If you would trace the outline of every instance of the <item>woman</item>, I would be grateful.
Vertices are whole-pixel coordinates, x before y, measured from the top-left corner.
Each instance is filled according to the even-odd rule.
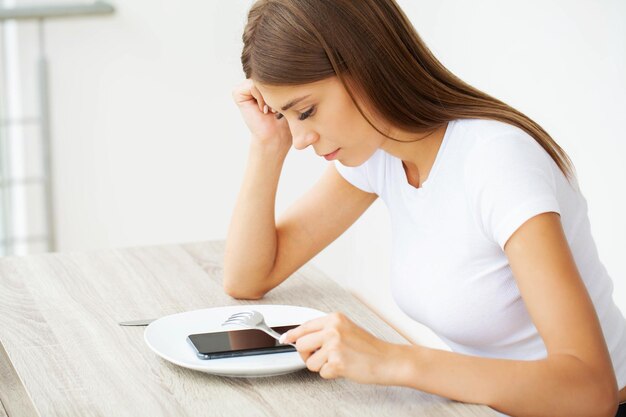
[[[567,155],[541,127],[520,112],[461,81],[440,64],[423,43],[394,0],[259,0],[251,7],[243,37],[242,65],[247,79],[232,94],[252,135],[247,168],[228,234],[224,268],[224,288],[232,297],[258,299],[275,287],[345,231],[380,195],[390,210],[393,230],[392,289],[396,302],[408,315],[430,327],[452,348],[451,352],[410,345],[397,345],[378,340],[339,312],[306,323],[285,334],[283,342],[294,342],[308,368],[326,378],[344,377],[358,382],[406,386],[465,402],[485,404],[512,416],[615,416],[619,402],[626,401],[626,321],[612,300],[612,282],[598,258],[588,220],[586,206]],[[333,161],[317,184],[275,222],[274,201],[283,162],[292,144],[297,150],[311,146],[317,154]]]

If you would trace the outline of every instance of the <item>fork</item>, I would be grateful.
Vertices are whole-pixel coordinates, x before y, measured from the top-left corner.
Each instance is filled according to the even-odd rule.
[[[261,330],[280,341],[281,334],[270,328],[265,322],[263,315],[257,311],[251,310],[232,314],[222,325],[222,326],[230,324],[238,325],[243,327]],[[296,345],[292,343],[287,343],[295,348]]]

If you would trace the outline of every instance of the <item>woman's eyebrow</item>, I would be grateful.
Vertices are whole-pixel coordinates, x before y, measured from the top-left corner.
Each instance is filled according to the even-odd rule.
[[[292,100],[285,105],[280,109],[283,111],[285,111],[292,107],[301,101],[309,97],[310,95],[310,94],[305,96]]]

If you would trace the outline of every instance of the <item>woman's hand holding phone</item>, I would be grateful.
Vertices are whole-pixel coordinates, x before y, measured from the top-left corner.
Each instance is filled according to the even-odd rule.
[[[233,99],[239,108],[245,122],[252,134],[253,141],[262,146],[286,155],[292,144],[292,136],[287,122],[285,118],[277,119],[277,113],[266,104],[260,92],[256,87],[251,79],[247,79],[232,90]]]

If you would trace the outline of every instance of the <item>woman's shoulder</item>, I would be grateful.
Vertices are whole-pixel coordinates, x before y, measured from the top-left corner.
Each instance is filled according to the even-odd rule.
[[[498,121],[489,120],[465,121],[466,137],[467,142],[463,158],[463,177],[466,189],[475,192],[484,192],[486,187],[495,187],[499,188],[520,187],[524,184],[541,181],[547,182],[554,191],[558,185],[565,182],[560,180],[563,175],[555,161],[535,138],[519,127]]]
[[[509,123],[492,119],[457,119],[455,122],[455,129],[466,138],[463,139],[475,146],[485,146],[495,139],[502,137],[512,138],[517,138],[520,140],[529,140],[536,141],[528,133],[519,127]]]
[[[518,162],[523,163],[529,159],[550,160],[550,156],[537,141],[528,133],[519,127],[514,125],[496,120],[486,119],[461,119],[456,121],[455,127],[461,140],[456,142],[462,142],[465,149],[466,165],[480,167],[492,163],[499,165]]]

